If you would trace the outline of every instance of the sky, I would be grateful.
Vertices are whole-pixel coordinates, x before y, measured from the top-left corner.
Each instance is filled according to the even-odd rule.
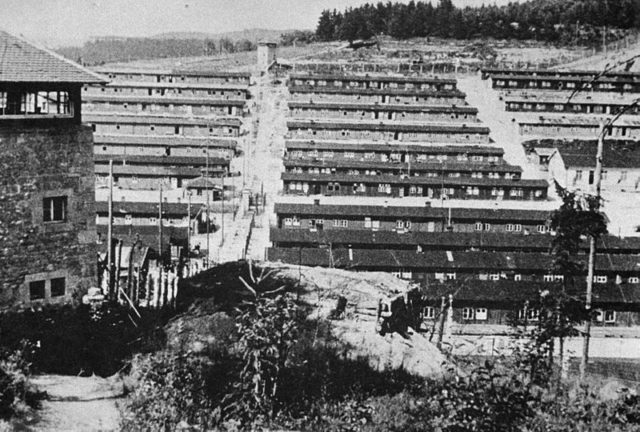
[[[151,36],[166,32],[183,32],[187,31],[213,33],[220,33],[255,28],[282,29],[314,29],[321,11],[335,8],[340,10],[378,0],[0,0],[0,29],[19,35],[53,48],[66,45],[80,45],[94,36]],[[506,4],[510,0],[452,0],[458,6],[475,6],[483,4]],[[406,3],[410,0],[399,0]]]

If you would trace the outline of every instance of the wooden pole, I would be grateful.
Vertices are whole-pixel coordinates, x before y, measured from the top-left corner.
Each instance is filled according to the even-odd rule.
[[[117,264],[115,274],[115,296],[119,301],[120,295],[119,296],[120,289],[120,271],[122,262],[122,251],[123,243],[120,239],[118,242]]]
[[[163,192],[162,184],[160,184],[159,196],[158,217],[158,243],[159,265],[163,264],[162,263],[163,257],[163,224],[162,220]]]
[[[224,245],[224,214],[225,192],[225,181],[224,181],[226,174],[226,169],[223,173],[222,178],[221,202],[221,235],[220,246]]]
[[[113,160],[109,159],[109,176],[108,183],[109,187],[108,200],[108,221],[107,244],[107,281],[108,297],[113,299],[113,265],[112,267],[113,259],[113,252],[112,250],[113,246],[112,242],[113,232]]]
[[[593,285],[596,249],[596,238],[590,235],[587,283],[585,304],[585,308],[587,316],[585,326],[583,344],[583,352],[580,367],[580,379],[584,380],[586,373],[588,363],[590,335],[592,320],[591,314]],[[604,143],[605,127],[603,122],[600,123],[597,151],[595,176],[596,194],[596,198],[599,202],[601,194],[601,183],[602,161],[603,149]]]
[[[187,236],[187,257],[186,261],[187,263],[187,267],[189,266],[190,262],[190,255],[191,223],[191,195],[190,191],[187,191],[188,197],[188,214],[187,221],[188,219]]]
[[[208,184],[209,174],[209,148],[207,142],[206,157],[206,167],[204,180],[205,180],[206,207],[206,265],[208,269],[210,262],[210,201]]]
[[[444,333],[444,329],[446,317],[445,315],[446,307],[446,301],[444,296],[443,295],[441,299],[440,316],[440,323],[438,335],[437,347],[440,351],[441,347]]]

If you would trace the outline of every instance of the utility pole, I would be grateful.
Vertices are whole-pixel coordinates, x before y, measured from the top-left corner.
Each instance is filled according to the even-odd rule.
[[[210,201],[208,184],[209,178],[209,147],[207,141],[206,156],[206,164],[204,181],[205,181],[206,208],[206,263],[208,269],[210,262]]]
[[[159,260],[161,264],[163,255],[163,224],[162,219],[163,195],[163,191],[162,184],[160,184],[159,194],[158,219],[158,246]]]
[[[221,202],[221,235],[220,245],[221,247],[224,243],[224,214],[225,192],[225,181],[224,181],[226,174],[226,167],[223,171],[222,178]]]
[[[593,285],[596,247],[596,237],[590,236],[588,268],[585,308],[587,316],[584,333],[583,350],[580,367],[580,377],[582,381],[585,378],[588,361],[591,324],[592,319],[591,314]],[[595,175],[596,199],[600,202],[601,190],[602,159],[604,142],[605,128],[604,122],[601,121],[599,131],[597,150]]]
[[[187,191],[188,199],[188,214],[187,221],[188,219],[187,234],[187,265],[190,270],[190,252],[191,230],[191,193],[188,189]]]
[[[108,200],[108,220],[107,243],[107,281],[108,297],[112,299],[113,293],[113,286],[112,267],[113,257],[112,253],[113,221],[113,160],[109,159],[109,178],[108,183],[109,187]]]

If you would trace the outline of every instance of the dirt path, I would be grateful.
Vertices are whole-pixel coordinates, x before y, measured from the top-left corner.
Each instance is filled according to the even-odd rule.
[[[47,392],[48,399],[43,401],[42,406],[36,413],[36,418],[29,424],[16,426],[16,430],[22,430],[38,432],[69,432],[119,431],[120,413],[116,404],[124,398],[124,387],[119,378],[82,377],[53,375],[35,376],[32,381],[40,391]]]
[[[287,130],[286,125],[288,92],[283,78],[275,79],[269,76],[259,77],[255,90],[256,98],[257,133],[255,141],[251,145],[247,163],[251,179],[249,185],[254,192],[264,192],[266,196],[266,208],[264,213],[256,217],[256,225],[253,231],[248,254],[250,258],[259,260],[264,259],[264,252],[269,243],[269,227],[273,217],[273,202],[281,188],[280,176],[283,169],[282,159],[284,148],[284,136]]]

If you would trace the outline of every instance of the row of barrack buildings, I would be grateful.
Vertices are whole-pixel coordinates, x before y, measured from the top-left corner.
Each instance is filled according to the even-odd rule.
[[[636,192],[640,190],[640,120],[637,100],[640,95],[640,80],[637,73],[610,71],[560,71],[488,69],[482,71],[482,76],[500,96],[505,118],[512,121],[523,141],[532,162],[539,164],[541,169],[548,170],[551,178],[564,186],[593,191],[595,180],[596,141],[603,123],[607,126],[604,132],[605,145],[603,155],[604,166],[602,186],[605,191],[626,192]]]
[[[274,208],[276,219],[271,228],[271,244],[266,259],[294,264],[342,268],[358,271],[384,271],[425,286],[433,306],[425,309],[425,319],[433,319],[441,297],[453,295],[454,320],[462,323],[503,324],[523,310],[525,301],[535,299],[542,289],[560,284],[564,277],[554,270],[550,250],[554,234],[551,229],[552,210],[560,205],[549,196],[550,182],[536,178],[523,178],[523,168],[504,159],[505,151],[490,138],[490,130],[478,120],[478,110],[467,104],[465,94],[457,88],[456,80],[438,77],[345,74],[291,74],[289,82],[290,99],[282,177],[282,194]],[[636,300],[640,287],[640,239],[609,236],[602,240],[594,278],[597,306],[602,309],[600,324],[625,326],[635,325],[640,317]],[[581,291],[586,279],[580,277],[575,286]],[[536,320],[535,310],[529,310],[526,318]],[[582,252],[586,261],[586,242]]]

